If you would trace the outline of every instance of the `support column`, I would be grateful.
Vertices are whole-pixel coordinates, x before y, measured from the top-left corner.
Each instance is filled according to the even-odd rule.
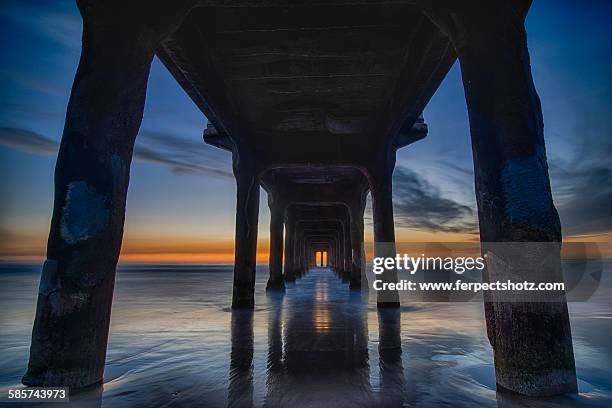
[[[308,242],[307,245],[307,250],[308,256],[311,261],[310,262],[309,268],[313,268],[312,267],[316,268],[321,266],[320,260],[317,257],[317,252],[321,250],[320,249],[316,244]]]
[[[343,233],[343,265],[342,265],[344,273],[350,281],[351,276],[352,264],[352,259],[350,227],[350,217],[347,209],[347,214],[342,221]]]
[[[26,386],[63,386],[78,388],[101,383],[103,376],[116,267],[121,246],[130,167],[135,139],[141,124],[150,65],[154,54],[154,39],[146,37],[141,25],[119,18],[94,22],[83,12],[83,47],[67,110],[65,125],[55,170],[55,198],[47,249],[47,259],[44,264],[39,289],[28,369],[22,380]]]
[[[260,186],[254,164],[251,157],[243,151],[233,153],[233,168],[237,189],[235,248],[234,277],[232,307],[253,309],[254,305],[254,296],[256,265],[258,221]]]
[[[293,217],[289,215],[289,209],[285,216],[285,259],[284,278],[286,282],[295,282],[295,268],[294,263],[295,253],[294,249],[295,233],[295,221]]]
[[[307,245],[307,265],[309,269],[313,267],[318,266],[317,264],[316,253],[316,249],[312,248],[308,243]]]
[[[307,240],[308,240],[307,236],[308,234],[303,223],[299,223],[298,231],[299,237],[297,249],[298,257],[298,265],[296,274],[300,278],[306,273],[309,268],[308,265]]]
[[[300,230],[300,239],[298,243],[299,263],[298,267],[297,274],[300,278],[307,272],[308,268],[306,254],[304,250],[306,239],[304,232]]]
[[[310,269],[308,262],[308,257],[316,251],[316,249],[313,250],[313,243],[310,242],[309,234],[312,232],[308,231],[302,231],[301,243],[300,254],[302,260],[301,269],[301,273],[302,275]],[[316,258],[315,261],[316,264]]]
[[[372,196],[373,209],[375,257],[396,257],[392,193],[392,174],[395,162],[395,152],[391,153],[380,160],[377,166],[370,174],[370,188]],[[384,308],[399,307],[399,293],[395,290],[382,290],[377,292],[377,307]],[[397,271],[394,269],[387,270],[380,275],[376,277],[384,282],[393,283],[398,281]]]
[[[267,289],[275,289],[284,290],[285,288],[282,270],[283,246],[283,231],[284,207],[277,197],[273,197],[273,193],[269,193],[268,198],[268,205],[270,209],[271,216],[270,225],[270,244],[269,267],[270,276],[267,285]]]
[[[334,256],[333,263],[334,261],[334,266],[342,275],[348,281],[348,277],[344,273],[344,268],[342,268],[342,253],[344,250],[344,246],[342,243],[343,238],[343,234],[342,227],[338,225],[338,230],[337,234],[338,236],[334,245]]]
[[[345,239],[343,226],[341,221],[338,221],[338,225],[336,227],[337,234],[338,238],[336,263],[338,270],[342,278],[343,282],[348,282],[349,277],[345,271],[344,264],[345,252],[344,241]]]
[[[351,222],[350,226],[352,259],[351,276],[350,289],[368,288],[367,278],[365,274],[365,259],[364,236],[364,219],[363,221],[367,195],[367,190],[361,194],[358,202],[353,203],[350,208],[350,218]]]
[[[434,21],[449,33],[459,56],[470,121],[481,241],[486,252],[487,242],[544,242],[561,243],[561,230],[558,215],[553,203],[549,179],[544,141],[541,106],[532,78],[524,22],[529,2],[519,3],[493,1],[475,5],[470,2],[453,4],[450,11],[431,13]],[[488,336],[494,351],[497,384],[500,390],[507,389],[524,395],[545,396],[577,392],[574,357],[566,302],[500,302],[486,301],[485,308]],[[561,283],[560,257],[557,250],[555,276],[548,277]],[[536,254],[526,254],[535,266],[543,261]],[[503,259],[511,266],[513,259]]]
[[[302,236],[300,229],[300,223],[296,220],[294,230],[295,238],[293,241],[293,248],[290,249],[293,251],[293,273],[296,279],[300,277],[300,270],[302,258],[303,257],[302,252],[303,251]]]

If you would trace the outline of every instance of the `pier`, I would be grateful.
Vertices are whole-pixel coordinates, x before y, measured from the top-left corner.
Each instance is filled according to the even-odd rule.
[[[524,23],[531,1],[471,0],[394,1],[208,0],[104,2],[77,0],[83,20],[82,54],[72,88],[55,174],[55,200],[33,331],[29,367],[23,379],[25,385],[83,387],[102,382],[116,269],[121,247],[131,160],[142,117],[151,62],[156,55],[208,119],[203,141],[231,154],[237,192],[234,279],[231,305],[236,309],[253,309],[260,190],[266,190],[271,214],[269,291],[279,291],[314,267],[314,253],[326,252],[327,264],[354,291],[366,289],[363,214],[368,193],[372,199],[375,256],[395,256],[392,177],[397,151],[427,137],[424,109],[453,64],[459,61],[470,121],[481,242],[561,242],[561,229],[549,182],[541,106],[532,78]],[[485,303],[487,333],[494,352],[497,387],[533,397],[577,392],[573,350],[566,302],[499,302],[489,299]],[[378,309],[400,308],[397,292],[378,292]],[[397,281],[395,271],[385,272],[383,281]]]

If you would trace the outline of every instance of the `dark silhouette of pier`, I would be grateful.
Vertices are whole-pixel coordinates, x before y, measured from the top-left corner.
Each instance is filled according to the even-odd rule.
[[[231,151],[237,190],[233,308],[253,308],[260,188],[266,189],[271,215],[269,290],[283,290],[285,282],[301,278],[312,266],[315,251],[326,252],[329,265],[355,290],[366,288],[363,211],[367,194],[372,196],[376,256],[393,256],[395,239],[392,194],[392,178],[397,150],[425,137],[428,130],[421,113],[456,59],[460,63],[470,121],[481,242],[561,242],[561,228],[550,190],[540,103],[532,80],[524,23],[531,1],[471,0],[462,1],[374,0],[305,1],[295,0],[257,0],[107,1],[77,0],[83,19],[83,48],[69,103],[55,174],[55,202],[32,337],[30,363],[23,384],[80,387],[102,382],[116,266],[121,246],[131,159],[143,112],[150,64],[156,54],[210,122],[203,135],[206,143]],[[498,387],[537,397],[577,391],[568,311],[565,302],[515,303],[485,301],[488,336],[494,351]],[[400,306],[397,292],[378,292],[378,308],[393,310]],[[381,277],[390,283],[398,278],[393,270]]]

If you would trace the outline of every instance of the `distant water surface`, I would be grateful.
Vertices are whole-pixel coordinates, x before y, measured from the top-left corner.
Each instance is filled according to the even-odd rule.
[[[255,312],[231,311],[232,266],[148,265],[121,265],[118,270],[104,385],[73,396],[70,405],[92,407],[249,407],[359,407],[394,406],[511,407],[612,406],[612,282],[608,279],[611,265],[607,263],[602,284],[589,302],[569,304],[580,391],[579,395],[549,399],[531,399],[496,393],[491,349],[486,338],[482,305],[478,303],[404,303],[400,312],[375,310],[375,292],[364,295],[353,292],[328,269],[315,269],[294,284],[289,284],[285,296],[265,294],[267,267],[258,267]],[[0,264],[0,394],[19,384],[27,363],[40,269],[40,265]]]

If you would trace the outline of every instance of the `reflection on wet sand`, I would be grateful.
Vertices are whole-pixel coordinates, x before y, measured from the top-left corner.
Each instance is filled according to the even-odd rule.
[[[404,402],[404,372],[401,355],[402,355],[401,340],[401,312],[397,309],[381,309],[378,311],[379,331],[379,348],[380,386],[381,406],[402,406]]]
[[[341,284],[331,271],[318,269],[303,277],[297,284],[296,290],[288,290],[288,294],[268,293],[268,353],[266,387],[263,405],[269,407],[292,406],[323,406],[332,403],[336,406],[395,406],[402,404],[402,390],[404,381],[401,357],[400,326],[400,313],[396,310],[381,310],[379,319],[380,341],[380,393],[372,393],[368,348],[367,313],[367,295],[354,291],[332,291],[332,286]],[[232,343],[230,377],[228,395],[228,405],[238,407],[253,406],[252,390],[253,328],[252,312],[233,310],[232,315]]]
[[[231,311],[229,297],[233,282],[230,266],[135,266],[119,270],[103,390],[99,387],[71,394],[71,402],[60,406],[117,408],[263,406],[317,407],[322,406],[359,407],[401,406],[430,407],[610,407],[612,389],[610,333],[612,280],[603,281],[592,302],[570,304],[580,391],[578,395],[548,399],[533,399],[496,392],[493,359],[483,323],[483,306],[477,303],[418,303],[402,297],[401,313],[393,310],[376,310],[376,292],[362,293],[352,291],[327,269],[314,270],[288,286],[285,295],[266,293],[267,268],[258,268],[255,312]],[[18,266],[0,273],[0,303],[4,319],[0,324],[0,394],[6,395],[8,387],[17,387],[27,363],[36,290],[40,277],[40,266]],[[24,407],[23,402],[7,406]]]
[[[230,368],[228,394],[228,407],[248,407],[253,406],[253,361],[254,345],[253,322],[253,310],[237,309],[232,311],[231,326],[231,343]]]

